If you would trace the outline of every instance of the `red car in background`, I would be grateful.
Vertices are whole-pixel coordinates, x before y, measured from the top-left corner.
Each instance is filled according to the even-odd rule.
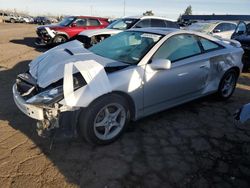
[[[108,18],[95,17],[85,16],[72,16],[68,17],[65,17],[62,21],[57,24],[48,25],[40,26],[38,27],[36,33],[37,31],[38,38],[36,42],[37,45],[49,45],[53,44],[55,45],[68,41],[68,40],[73,38],[79,34],[81,32],[85,30],[97,29],[101,29],[106,27],[109,25]]]

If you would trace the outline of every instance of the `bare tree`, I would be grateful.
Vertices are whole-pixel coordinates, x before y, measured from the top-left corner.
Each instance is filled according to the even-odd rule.
[[[190,4],[186,9],[184,13],[184,15],[192,15],[192,6]]]
[[[152,10],[150,10],[145,12],[144,11],[143,16],[154,16],[154,14]]]

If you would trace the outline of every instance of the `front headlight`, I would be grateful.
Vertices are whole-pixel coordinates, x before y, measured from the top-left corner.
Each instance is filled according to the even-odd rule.
[[[48,104],[63,99],[63,86],[60,86],[49,90],[47,90],[36,95],[27,100],[26,102],[30,104]]]
[[[51,104],[57,102],[63,99],[64,95],[63,94],[63,88],[62,84],[64,83],[60,83],[60,86],[56,87],[52,89],[49,89],[38,94],[32,97],[26,101],[29,104],[38,104],[36,105]],[[86,85],[87,84],[85,80],[82,76],[81,73],[78,72],[73,75],[73,84],[74,90],[76,90]],[[49,87],[53,87],[52,85]],[[59,81],[62,82],[62,81],[63,80]],[[59,85],[59,83],[56,84]]]

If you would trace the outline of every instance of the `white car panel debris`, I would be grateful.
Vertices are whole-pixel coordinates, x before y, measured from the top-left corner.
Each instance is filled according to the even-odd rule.
[[[102,95],[112,91],[111,86],[106,73],[102,65],[93,60],[90,60],[85,62],[81,61],[70,63],[65,65],[64,74],[64,86],[63,84],[64,96],[66,104],[66,105],[70,106],[74,106],[87,107],[90,102]],[[77,92],[74,91],[73,82],[73,72],[74,66],[79,71],[87,83],[87,85],[85,86]],[[80,99],[84,96],[84,100]]]
[[[47,27],[45,27],[45,29],[50,36],[50,37],[54,38],[55,36],[55,31],[54,31]]]

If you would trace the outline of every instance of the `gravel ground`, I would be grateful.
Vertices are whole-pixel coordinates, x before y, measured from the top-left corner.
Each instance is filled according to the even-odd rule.
[[[55,142],[50,150],[50,140],[38,138],[35,129],[35,122],[21,113],[14,105],[11,88],[17,74],[25,71],[28,67],[28,62],[47,49],[41,48],[35,48],[33,44],[36,35],[34,25],[16,24],[0,24],[0,145],[0,187],[105,187],[109,188],[128,187],[231,187],[250,187],[249,179],[250,175],[250,123],[237,127],[231,115],[243,104],[250,102],[250,73],[242,74],[234,94],[231,99],[225,102],[216,101],[213,97],[207,97],[157,114],[131,124],[130,128],[121,139],[111,145],[99,147],[94,147],[87,144],[80,139],[74,139]]]

